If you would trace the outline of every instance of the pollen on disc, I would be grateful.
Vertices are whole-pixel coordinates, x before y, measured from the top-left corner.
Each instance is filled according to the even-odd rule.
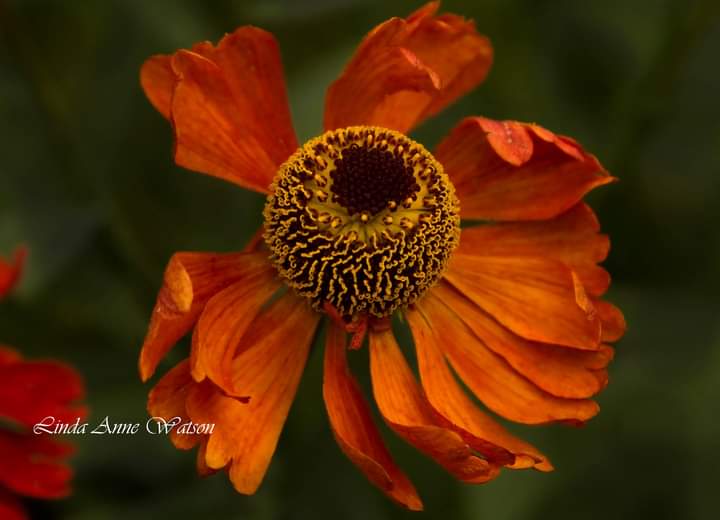
[[[275,178],[265,206],[265,241],[271,253],[270,259],[286,283],[299,294],[309,299],[319,311],[327,301],[346,317],[367,313],[379,317],[389,316],[396,309],[413,303],[438,281],[445,269],[451,253],[458,244],[460,231],[459,207],[454,188],[438,162],[423,146],[394,131],[377,127],[349,127],[328,132],[306,143],[281,166]]]

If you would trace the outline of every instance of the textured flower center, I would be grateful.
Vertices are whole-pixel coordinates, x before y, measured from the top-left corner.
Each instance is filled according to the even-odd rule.
[[[349,127],[328,132],[308,142],[295,152],[279,169],[265,207],[265,240],[271,252],[271,260],[288,285],[301,295],[309,298],[316,310],[329,303],[345,316],[367,313],[378,317],[389,316],[396,308],[411,304],[435,284],[445,269],[450,255],[459,240],[459,208],[453,187],[441,166],[423,146],[394,131],[376,127]]]

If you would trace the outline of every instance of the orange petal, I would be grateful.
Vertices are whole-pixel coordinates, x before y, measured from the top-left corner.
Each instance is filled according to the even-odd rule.
[[[461,203],[461,217],[468,219],[495,220],[537,220],[548,219],[566,211],[578,203],[586,193],[596,187],[615,180],[602,167],[595,157],[585,152],[577,143],[566,137],[556,135],[538,126],[510,121],[495,121],[480,117],[471,117],[463,120],[438,146],[435,154],[454,184]]]
[[[479,257],[457,254],[452,257],[449,268],[445,275],[446,279],[461,292],[512,331],[527,339],[587,350],[599,350],[601,335],[601,324],[592,305],[570,270],[564,264],[550,259],[526,257]]]
[[[610,281],[608,273],[596,264],[606,258],[609,248],[609,240],[607,236],[599,233],[599,224],[592,210],[585,203],[581,203],[554,219],[536,222],[522,222],[502,223],[495,225],[482,225],[463,229],[460,244],[457,253],[478,256],[519,256],[546,257],[560,260],[576,272],[590,294],[597,296],[603,294],[608,288]]]
[[[488,39],[477,33],[473,24],[454,14],[435,15],[440,2],[431,2],[404,19],[393,18],[379,25],[366,36],[341,75],[328,89],[325,108],[325,130],[355,125],[376,125],[407,133],[426,118],[435,114],[483,81],[492,63],[492,49]]]
[[[273,272],[263,253],[244,254],[190,253],[176,253],[171,259],[165,271],[163,285],[159,292],[147,334],[142,347],[139,362],[140,375],[143,381],[147,381],[153,374],[159,362],[176,343],[192,328],[209,299],[216,293],[225,287],[245,277],[258,276],[265,272]]]
[[[457,315],[490,350],[501,356],[516,370],[546,392],[559,397],[579,399],[586,398],[596,394],[605,387],[607,380],[606,367],[612,358],[612,348],[605,346],[596,351],[586,351],[529,341],[514,334],[488,315],[479,307],[464,297],[445,282],[441,282],[433,290],[433,296],[439,299]]]
[[[145,63],[141,71],[141,83],[148,97],[156,108],[171,120],[175,134],[175,159],[178,165],[218,177],[255,191],[266,193],[278,168],[298,147],[291,121],[278,46],[272,35],[257,28],[245,26],[228,35],[215,47],[206,42],[193,47],[192,51],[180,50],[172,56],[154,56]]]
[[[189,391],[195,383],[190,374],[189,363],[187,358],[165,374],[150,392],[148,397],[147,408],[151,417],[165,420],[161,425],[172,424],[176,419],[184,423],[190,420],[185,405]],[[172,442],[178,449],[190,449],[202,439],[203,435],[178,433],[175,427],[168,433]]]
[[[171,114],[175,135],[175,161],[180,166],[221,178],[244,188],[266,194],[278,165],[274,163],[253,134],[254,129],[241,126],[244,119],[242,111],[235,105],[232,92],[226,81],[222,70],[213,62],[199,55],[186,51],[179,51],[172,59],[173,68],[180,78],[174,90]]]
[[[27,255],[27,249],[21,246],[15,249],[11,263],[0,257],[0,298],[3,297],[12,290],[20,277],[24,266]]]
[[[394,431],[419,450],[432,458],[459,480],[472,483],[483,483],[497,476],[498,468],[473,454],[472,450],[459,434],[442,425],[424,396],[403,355],[398,346],[391,330],[380,332],[371,332],[370,337],[370,360],[373,392],[378,406],[385,420]]]
[[[196,382],[209,377],[218,385],[227,391],[232,387],[232,360],[240,348],[244,348],[243,338],[251,323],[259,313],[261,308],[280,287],[281,283],[275,276],[274,270],[268,269],[258,273],[249,273],[211,298],[205,307],[198,321],[193,337],[191,355],[191,371]]]
[[[345,331],[332,321],[327,332],[324,366],[323,396],[334,436],[343,452],[366,476],[370,481],[392,499],[410,510],[422,510],[422,504],[413,486],[409,480],[396,465],[384,444],[377,429],[373,423],[368,406],[363,398],[359,386],[347,367]]]
[[[153,55],[142,64],[140,75],[140,83],[146,95],[152,104],[166,119],[170,119],[170,114],[172,95],[176,80],[176,76],[171,67],[171,56],[165,55]]]
[[[447,364],[429,325],[418,311],[409,308],[405,314],[413,334],[423,388],[431,405],[463,438],[470,446],[495,463],[514,468],[534,467],[544,470],[552,469],[550,463],[537,449],[512,435],[475,405],[458,385]]]
[[[209,467],[206,462],[207,442],[207,436],[203,436],[203,439],[200,444],[198,450],[196,460],[196,466],[199,476],[204,477],[210,476],[218,471],[218,469],[214,469]]]
[[[558,421],[573,423],[582,423],[597,414],[598,406],[593,401],[587,400],[558,398],[543,391],[518,373],[503,359],[489,350],[484,343],[477,338],[455,314],[436,297],[429,294],[416,305],[430,326],[436,338],[436,342],[462,380],[483,403],[494,412],[512,421],[529,424],[537,424]]]
[[[222,393],[207,380],[191,389],[186,406],[191,419],[197,423],[214,423],[215,427],[207,442],[205,462],[209,468],[218,469],[229,465],[229,477],[238,491],[245,494],[253,494],[263,479],[296,392],[320,315],[310,309],[305,300],[288,293],[276,301],[256,319],[253,327],[243,340],[244,348],[233,362],[235,393],[248,396],[250,400],[247,404]]]
[[[595,300],[593,304],[597,311],[598,316],[602,323],[602,341],[614,342],[620,339],[625,333],[627,326],[622,312],[615,306],[608,302],[600,300]]]

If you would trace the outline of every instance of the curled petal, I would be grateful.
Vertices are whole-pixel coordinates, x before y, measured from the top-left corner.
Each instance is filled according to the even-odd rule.
[[[184,423],[190,420],[186,408],[186,401],[190,390],[195,383],[190,374],[188,359],[184,360],[164,375],[150,392],[148,397],[147,408],[151,417],[164,419],[165,423],[160,424],[171,424],[178,419]],[[178,433],[177,428],[172,428],[169,434],[172,443],[179,449],[190,449],[200,442],[203,436],[196,434],[184,434]]]
[[[586,398],[596,394],[604,388],[607,382],[607,372],[605,368],[613,357],[613,349],[604,345],[597,351],[578,350],[526,340],[514,334],[491,317],[478,306],[460,294],[444,281],[433,289],[433,294],[456,314],[490,350],[501,356],[517,371],[545,391],[555,396],[576,399]]]
[[[461,216],[467,219],[494,220],[540,220],[552,218],[575,206],[593,188],[615,181],[603,168],[594,156],[587,153],[573,140],[552,133],[536,125],[507,121],[495,121],[480,117],[471,117],[463,120],[437,147],[435,155],[455,185],[461,204]]]
[[[620,310],[609,302],[600,300],[596,300],[592,303],[596,309],[602,324],[602,341],[614,342],[620,339],[625,333],[627,327],[624,316]]]
[[[410,510],[422,510],[422,504],[413,486],[403,472],[398,468],[384,444],[377,429],[373,423],[368,405],[363,398],[359,387],[355,379],[351,374],[347,365],[345,331],[336,324],[331,323],[327,334],[324,367],[323,395],[333,433],[341,449],[348,457],[366,476],[370,481],[392,499]]]
[[[23,269],[27,255],[27,248],[20,246],[14,252],[12,260],[9,262],[0,257],[0,299],[11,291],[19,279]]]
[[[529,424],[536,424],[559,421],[577,424],[588,420],[598,412],[598,405],[591,400],[558,398],[545,392],[519,374],[502,358],[489,350],[484,343],[471,332],[456,314],[430,293],[416,305],[435,334],[436,342],[459,376],[475,395],[491,410],[512,421]]]
[[[460,480],[471,483],[483,483],[495,477],[498,471],[497,466],[474,455],[472,450],[459,434],[443,425],[423,394],[404,357],[398,346],[391,330],[380,332],[371,332],[370,337],[370,358],[373,393],[381,413],[391,428],[408,442],[443,466],[447,471]]]
[[[501,323],[517,334],[527,339],[586,350],[596,350],[600,348],[601,324],[590,301],[570,269],[560,262],[550,259],[527,257],[473,257],[456,253],[452,259],[445,277],[453,286]]]
[[[65,463],[65,459],[74,451],[71,445],[57,441],[44,435],[24,435],[7,431],[0,431],[0,485],[22,495],[38,498],[60,498],[68,495],[70,491],[69,485],[72,475],[72,471]]]
[[[197,382],[208,376],[218,385],[228,391],[232,386],[232,361],[239,349],[244,348],[243,337],[265,303],[280,287],[280,281],[275,278],[275,272],[268,265],[266,270],[243,277],[211,298],[200,316],[193,336],[191,356],[191,372]]]
[[[437,343],[437,339],[429,325],[417,310],[409,309],[405,314],[412,331],[418,357],[418,361],[422,384],[431,405],[462,437],[473,448],[495,463],[513,468],[533,467],[543,470],[553,469],[549,462],[537,449],[512,435],[475,405],[460,387],[451,372]]]
[[[258,28],[245,26],[228,35],[215,47],[206,42],[194,46],[191,51],[181,50],[171,56],[152,56],[141,69],[141,83],[149,99],[160,112],[171,120],[175,133],[175,158],[178,165],[218,177],[255,191],[266,193],[277,169],[298,147],[291,121],[278,45],[272,35]]]
[[[488,39],[477,33],[473,23],[453,14],[435,15],[440,2],[430,2],[405,19],[393,18],[376,27],[364,39],[341,75],[328,89],[325,108],[325,130],[355,125],[376,125],[407,133],[426,118],[435,114],[482,82],[488,73],[492,60],[492,49]]]
[[[149,326],[142,348],[139,361],[140,374],[143,381],[147,381],[153,374],[159,362],[176,343],[181,338],[190,331],[210,298],[224,288],[246,277],[252,277],[273,270],[266,260],[266,256],[260,253],[245,254],[241,253],[229,254],[205,253],[176,253],[171,259],[165,271],[163,283],[158,295]]]
[[[31,427],[50,415],[60,422],[69,423],[86,416],[87,410],[75,403],[84,396],[84,387],[81,377],[71,366],[55,361],[22,361],[18,357],[13,360],[6,358],[7,362],[0,364],[0,415],[26,426]]]
[[[598,296],[606,291],[610,283],[609,274],[597,264],[605,259],[609,250],[609,240],[607,236],[599,233],[599,224],[592,210],[585,203],[581,203],[555,218],[543,221],[499,223],[495,225],[482,225],[463,229],[459,248],[456,253],[477,256],[517,256],[544,257],[560,260],[577,273],[585,288],[591,295]]]
[[[208,439],[204,462],[209,469],[219,469],[229,466],[229,477],[238,491],[245,494],[254,494],[264,477],[295,394],[307,357],[319,316],[307,306],[306,302],[288,293],[275,302],[261,315],[243,340],[243,349],[233,362],[234,394],[248,396],[249,401],[245,403],[222,392],[208,380],[191,388],[186,405],[189,416],[194,422],[216,424]]]
[[[170,119],[170,111],[172,98],[172,94],[176,80],[176,76],[171,67],[171,56],[165,55],[154,55],[147,59],[141,67],[140,80],[141,85],[147,97],[156,110],[162,114],[166,119]]]

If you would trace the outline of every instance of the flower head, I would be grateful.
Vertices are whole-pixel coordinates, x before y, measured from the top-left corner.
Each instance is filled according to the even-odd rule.
[[[484,80],[493,59],[490,44],[469,22],[453,14],[437,15],[438,3],[433,1],[406,18],[390,19],[368,33],[340,77],[327,90],[323,134],[299,147],[292,127],[278,49],[272,35],[253,27],[240,28],[220,41],[150,58],[142,67],[141,83],[152,104],[172,123],[178,165],[227,180],[266,196],[263,227],[243,251],[235,253],[178,253],[170,260],[140,356],[140,377],[150,379],[162,358],[181,337],[193,330],[190,356],[166,374],[150,393],[148,407],[153,416],[184,418],[217,426],[211,434],[170,436],[178,448],[198,447],[198,470],[204,475],[225,468],[238,492],[253,494],[264,477],[296,390],[318,325],[325,322],[324,397],[331,428],[341,449],[378,488],[409,509],[423,508],[414,487],[394,462],[372,420],[372,413],[347,365],[347,351],[368,342],[373,395],[384,421],[400,436],[464,483],[486,483],[503,468],[552,470],[550,462],[537,449],[507,432],[489,413],[477,407],[456,380],[453,370],[491,412],[519,423],[584,423],[599,411],[592,397],[605,387],[613,342],[625,332],[622,313],[602,299],[610,278],[599,265],[610,247],[591,209],[581,201],[589,190],[615,180],[576,142],[535,125],[473,117],[461,121],[432,153],[405,134]],[[389,322],[400,313],[411,329],[418,361],[419,381],[396,341]],[[460,228],[460,219],[477,224]]]
[[[85,417],[86,409],[75,403],[85,395],[81,378],[73,368],[63,363],[53,360],[27,361],[14,349],[0,345],[0,518],[13,520],[27,518],[19,497],[50,499],[63,497],[69,494],[72,471],[65,461],[75,450],[71,444],[52,439],[49,435],[32,433],[33,426],[49,417],[66,424],[70,424]],[[25,254],[25,249],[17,249],[14,265],[8,269],[8,265],[0,259],[0,280],[17,281]],[[10,291],[12,285],[8,282],[0,296]]]

